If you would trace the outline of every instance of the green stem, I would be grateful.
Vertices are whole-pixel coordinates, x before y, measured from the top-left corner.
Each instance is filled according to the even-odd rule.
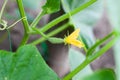
[[[86,66],[90,63],[89,62],[87,59],[84,61],[75,69],[62,79],[63,80],[69,80],[74,76]]]
[[[12,44],[11,37],[9,29],[5,29],[7,30],[9,43],[10,50],[12,53]]]
[[[4,3],[0,12],[0,21],[2,17],[2,15],[4,10],[8,0],[4,0]]]
[[[74,70],[68,74],[68,75],[63,78],[63,80],[69,80],[79,72],[89,64],[94,60],[102,55],[109,49],[113,46],[116,40],[116,38],[112,40],[102,48],[97,52],[96,51],[95,55],[89,56],[89,57],[85,59],[85,61],[81,64]]]
[[[62,31],[68,27],[69,27],[69,25],[71,24],[67,23],[66,24],[62,26],[57,29],[54,30],[46,35],[48,37],[54,36],[55,35]],[[46,39],[47,38],[43,37],[39,39],[31,43],[31,44],[36,45],[46,40]],[[38,32],[38,34],[39,34],[39,33]]]
[[[28,36],[29,29],[29,25],[27,19],[22,19],[22,21],[24,28],[25,32],[24,30],[24,36],[20,44],[20,46],[26,44],[27,40],[28,42],[29,34]],[[21,18],[26,17],[25,10],[24,9],[22,0],[17,0],[17,4],[20,12]]]
[[[31,24],[30,27],[35,27],[38,23],[44,14],[44,12],[40,13],[38,15]]]
[[[26,17],[25,10],[24,9],[22,0],[17,0],[18,7],[20,12],[21,18]],[[26,34],[29,30],[29,25],[27,19],[22,19],[22,20]]]
[[[27,42],[29,38],[29,35],[28,34],[24,34],[23,38],[19,46],[25,45]]]
[[[90,1],[77,8],[70,12],[63,15],[56,19],[52,21],[42,28],[41,29],[42,32],[44,32],[53,27],[53,26],[66,19],[69,18],[70,13],[72,15],[73,15],[83,10],[89,6],[97,1],[98,0],[90,0]]]
[[[110,34],[105,37],[94,44],[87,52],[86,56],[87,56],[91,55],[96,48],[97,47],[103,43],[110,38],[115,34],[115,32],[111,32]]]
[[[7,29],[9,29],[13,27],[14,26],[23,19],[26,19],[26,17],[24,17],[20,19],[15,22],[11,25],[6,28]]]
[[[36,28],[31,28],[38,33],[43,37],[47,39],[49,38],[49,37],[38,29]]]
[[[115,44],[117,38],[115,38],[108,43],[106,45],[93,55],[89,56],[88,58],[90,62],[94,61],[94,60],[102,55]]]

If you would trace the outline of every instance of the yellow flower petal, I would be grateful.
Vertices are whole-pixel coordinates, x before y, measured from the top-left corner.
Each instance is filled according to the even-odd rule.
[[[68,36],[68,38],[75,39],[78,37],[80,30],[81,29],[76,29],[75,31]]]
[[[78,48],[84,47],[84,44],[78,40],[71,40],[71,44],[77,47],[80,47]]]
[[[64,38],[65,45],[66,44],[71,44],[75,46],[80,48],[84,46],[84,44],[78,40],[77,39],[78,35],[79,36],[80,29],[77,29],[67,37]]]

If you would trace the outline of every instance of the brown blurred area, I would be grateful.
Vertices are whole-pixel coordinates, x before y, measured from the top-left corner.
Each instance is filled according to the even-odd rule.
[[[61,77],[68,73],[69,72],[69,68],[68,53],[68,47],[63,44],[59,45],[55,44],[50,44],[52,43],[47,42],[48,46],[49,56],[48,55],[48,60],[47,62],[52,69]],[[103,15],[99,21],[94,28],[94,33],[97,39],[98,37],[98,39],[102,38],[108,34],[112,31],[107,15],[106,11],[104,11]],[[97,70],[96,69],[108,67],[109,68],[114,68],[114,63],[113,50],[111,49],[105,53],[103,56],[91,63],[91,66],[93,70]],[[17,23],[17,25],[11,29],[11,36],[13,48],[14,52],[15,51],[19,45],[21,40],[23,36],[23,32],[24,32],[22,23],[20,22],[21,23]],[[5,50],[9,50],[9,43],[7,33],[6,31],[0,31],[0,37],[1,39],[2,37],[2,42],[0,38],[0,48],[0,49]],[[65,13],[61,11],[56,14],[50,15],[46,15],[48,16],[43,17],[39,24],[39,27],[41,27],[47,23],[49,21]],[[17,5],[15,1],[13,0],[9,0],[9,4],[7,4],[6,9],[7,12],[11,15],[18,15],[14,13],[14,9],[18,8],[17,7]],[[40,9],[38,9],[34,11],[30,10],[26,8],[26,12],[28,12],[34,17],[39,13]],[[12,19],[6,19],[8,18],[3,16],[3,20],[4,18],[7,22],[8,20],[8,25],[12,24],[12,23],[17,20],[15,19],[16,20]],[[62,35],[66,34],[67,31],[65,31],[61,32],[61,33],[56,36],[58,37],[63,37]],[[37,36],[35,36],[31,37],[29,41],[32,41],[40,37],[39,35]],[[2,6],[4,0],[0,0],[0,11]],[[41,4],[40,5],[41,7]]]
[[[112,33],[112,28],[109,21],[106,10],[104,8],[104,10],[103,14],[101,18],[98,22],[94,28],[94,34],[96,38],[97,39],[101,39],[108,35],[111,31]],[[110,68],[114,69],[115,67],[114,57],[113,53],[113,49],[112,48],[109,50],[99,58],[92,62],[91,65],[94,70],[101,68]],[[101,44],[101,47],[105,45],[104,43],[102,46]]]

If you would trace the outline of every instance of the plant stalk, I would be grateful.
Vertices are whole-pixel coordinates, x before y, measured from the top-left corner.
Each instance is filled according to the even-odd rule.
[[[4,0],[4,2],[0,12],[0,21],[2,17],[2,15],[3,13],[8,0]]]
[[[44,10],[43,12],[38,14],[38,15],[31,24],[30,27],[36,27],[36,26],[42,17],[43,15],[44,17]]]
[[[29,24],[27,20],[28,19],[22,19],[22,21],[24,28],[24,35],[22,40],[20,44],[20,46],[23,45],[25,45],[27,42],[29,38],[29,33],[28,35],[29,29]],[[25,10],[24,9],[22,0],[16,0],[17,2],[17,3],[20,13],[21,18],[26,17]]]
[[[49,37],[53,36],[62,31],[71,25],[68,23],[65,24],[57,29],[56,29],[51,32],[45,35],[48,37]],[[46,38],[44,37],[39,38],[41,39],[36,40],[30,44],[36,45],[46,40]],[[40,34],[39,32],[38,34]]]
[[[69,17],[71,13],[71,16],[83,10],[89,6],[97,1],[98,0],[90,0],[90,1],[77,8],[70,12],[63,15],[56,19],[52,21],[42,28],[40,29],[43,33],[44,32],[51,28],[60,22],[68,18],[69,18]]]
[[[86,56],[87,56],[91,55],[96,48],[96,47],[100,45],[110,38],[114,35],[115,35],[115,32],[114,31],[112,32],[108,35],[94,44],[87,52]]]
[[[109,49],[113,46],[116,40],[116,38],[112,40],[102,48],[97,52],[96,51],[95,55],[89,56],[84,60],[86,61],[83,61],[83,63],[79,65],[76,69],[71,72],[66,76],[62,79],[65,80],[69,80],[73,77],[84,68],[94,60],[101,56],[102,55]]]

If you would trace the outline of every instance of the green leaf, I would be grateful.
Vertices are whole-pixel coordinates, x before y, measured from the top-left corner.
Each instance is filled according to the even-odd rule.
[[[86,44],[87,48],[88,48],[92,46],[94,44],[95,40],[93,32],[93,30],[92,25],[93,27],[96,23],[101,17],[103,12],[102,2],[103,1],[99,0],[97,2],[87,8],[80,12],[72,16],[70,14],[70,19],[73,24],[74,24],[75,28],[80,28],[81,30],[80,34],[82,35],[82,38],[86,38],[86,42],[85,40],[82,41]],[[74,9],[80,6],[89,1],[90,0],[62,0],[62,2],[63,8],[66,13],[69,12]],[[87,39],[88,37],[88,41]]]
[[[91,75],[84,77],[86,78],[80,79],[78,80],[116,80],[115,73],[114,74],[113,70],[109,69],[102,69],[104,70],[99,70],[95,72]]]
[[[0,80],[59,80],[59,79],[55,73],[49,68],[41,56],[39,52],[35,46],[30,45],[26,45],[21,47],[17,50],[18,51],[14,53],[5,51],[0,51]]]
[[[81,64],[85,59],[85,55],[84,55],[80,52],[77,51],[77,50],[70,48],[69,53],[69,57],[71,72],[73,70]],[[73,77],[73,80],[78,80],[83,77],[92,73],[92,71],[90,67],[90,65],[87,66],[76,75]]]
[[[44,13],[46,14],[50,14],[56,12],[60,10],[60,0],[47,0],[46,4],[42,7]]]

